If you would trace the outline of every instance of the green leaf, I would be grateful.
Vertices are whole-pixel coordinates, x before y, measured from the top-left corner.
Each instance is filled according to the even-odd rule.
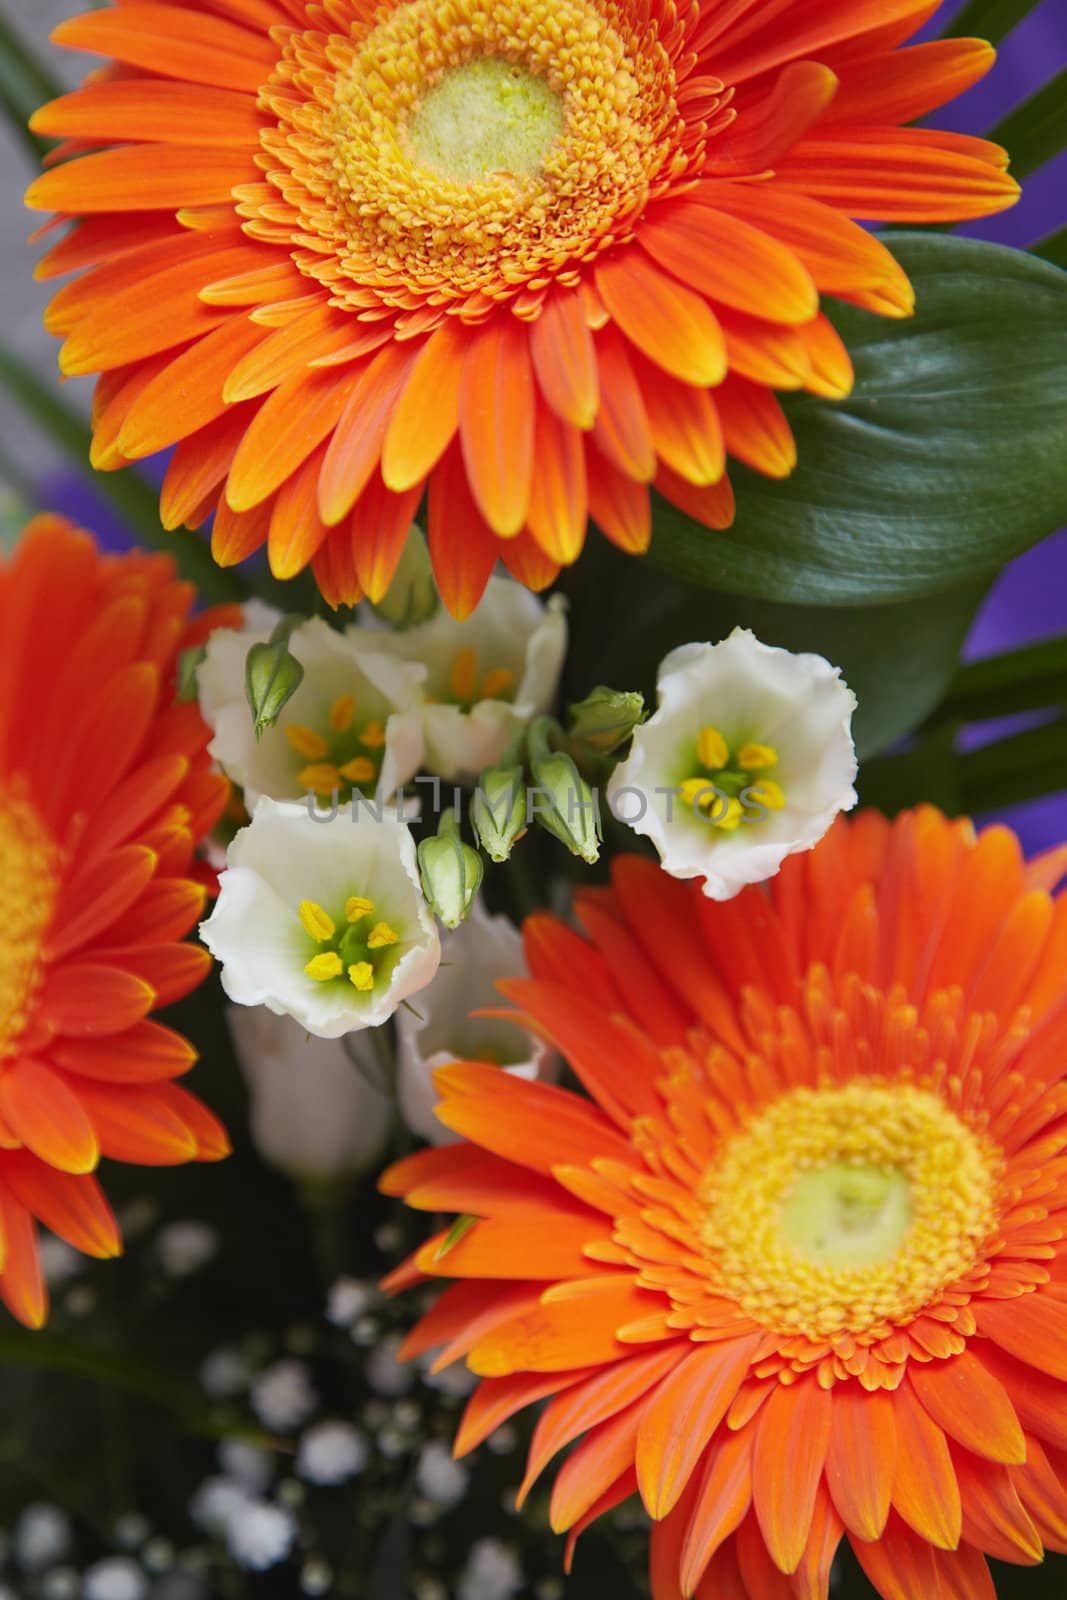
[[[1013,651],[985,658],[961,667],[950,683],[943,699],[930,720],[931,724],[946,722],[968,723],[1035,710],[1067,706],[1067,636],[1042,640]]]
[[[663,576],[652,586],[642,565],[599,543],[591,546],[566,581],[571,605],[571,638],[565,693],[602,678],[611,683],[640,690],[654,707],[656,670],[664,654],[682,642],[722,639],[737,625],[749,627],[763,642],[796,651],[814,651],[838,666],[860,701],[852,729],[861,758],[871,755],[921,723],[935,707],[957,669],[960,648],[987,587],[984,577],[938,596],[922,596],[907,602],[856,607],[798,606],[699,591]],[[620,625],[608,632],[600,622],[605,614],[620,618]]]
[[[834,404],[805,395],[785,401],[799,449],[799,466],[786,482],[768,479],[746,469],[732,469],[739,504],[736,522],[725,532],[710,531],[660,502],[649,560],[689,582],[772,600],[836,606],[901,600],[950,589],[985,577],[1067,520],[1067,453],[1062,444],[1067,401],[1067,273],[1027,253],[951,235],[897,234],[891,245],[916,287],[918,309],[914,319],[888,320],[844,305],[831,313],[856,363],[856,386],[851,398]]]
[[[971,0],[944,30],[946,37],[977,37],[997,43],[1009,34],[1038,4],[1040,0]]]
[[[1007,149],[1011,157],[1011,170],[1014,176],[1021,179],[1040,167],[1067,146],[1067,67],[1032,94],[992,128],[987,137]]]
[[[862,801],[890,813],[924,800],[935,803],[951,814],[972,814],[993,811],[1067,789],[1067,717],[1059,717],[1035,727],[963,753],[954,749],[955,728],[945,725],[904,755],[876,760],[861,768],[859,787]]]
[[[27,124],[32,113],[42,104],[57,97],[63,91],[29,50],[11,24],[0,14],[0,108],[36,163],[51,146],[51,141],[39,138],[29,132]]]
[[[1032,253],[1061,267],[1067,267],[1067,227],[1063,227],[1047,236],[1030,247]]]
[[[469,1231],[481,1220],[478,1216],[469,1214],[460,1214],[452,1224],[434,1254],[434,1262],[439,1261],[452,1250]]]
[[[76,468],[85,473],[99,493],[108,498],[143,543],[173,556],[183,577],[194,583],[202,599],[211,602],[241,599],[248,590],[237,573],[219,568],[213,561],[208,547],[196,533],[164,530],[159,522],[157,493],[132,471],[93,473],[89,461],[91,438],[89,427],[69,405],[27,365],[9,351],[0,349],[0,384]]]

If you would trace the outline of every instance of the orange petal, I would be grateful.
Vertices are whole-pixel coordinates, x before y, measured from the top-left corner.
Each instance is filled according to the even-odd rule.
[[[725,345],[720,327],[705,299],[662,271],[643,253],[631,248],[600,257],[596,270],[596,286],[611,316],[628,339],[656,364],[684,382],[705,386],[719,384],[726,372]]]
[[[500,545],[474,500],[459,447],[454,442],[429,478],[427,536],[434,573],[444,604],[454,617],[461,621],[471,613],[481,598],[494,568]]]
[[[592,427],[597,414],[600,390],[596,350],[580,297],[576,292],[564,290],[547,297],[540,315],[531,327],[530,344],[534,368],[542,394],[559,418],[585,431]]]
[[[639,231],[640,242],[662,265],[701,293],[745,313],[788,325],[808,322],[818,312],[818,293],[815,282],[794,253],[770,234],[737,217],[711,207],[717,186],[709,185],[693,196],[654,209]],[[710,381],[719,382],[726,366]]]
[[[481,1376],[502,1376],[521,1371],[544,1372],[570,1370],[578,1366],[599,1365],[633,1354],[616,1336],[617,1328],[659,1306],[662,1297],[638,1289],[632,1279],[620,1273],[618,1284],[604,1283],[581,1298],[540,1304],[498,1327],[475,1345],[468,1355],[468,1366]]]
[[[797,191],[869,221],[923,222],[964,220],[1000,212],[1018,201],[1019,185],[1004,171],[964,149],[943,148],[925,142],[922,129],[849,129],[836,129],[837,138],[803,139],[777,167],[776,181],[784,189]]]
[[[797,331],[809,358],[810,368],[804,380],[804,387],[810,392],[829,399],[841,399],[850,394],[854,383],[854,369],[847,349],[841,337],[825,315],[821,314],[813,321]]]
[[[509,314],[499,313],[471,337],[464,359],[459,398],[460,435],[471,491],[488,525],[500,538],[515,535],[525,523],[530,499],[534,465],[535,397],[528,333],[521,323]]]
[[[855,1541],[851,1548],[862,1569],[883,1600],[916,1600],[937,1594],[933,1550],[926,1540],[913,1533],[897,1516],[891,1516],[886,1532],[880,1540],[871,1542]]]
[[[1067,1381],[1067,1304],[1039,1291],[1008,1300],[975,1301],[973,1308],[979,1332],[1026,1364],[1061,1381]],[[1020,1459],[1016,1457],[1000,1456],[993,1459]]]
[[[630,1147],[602,1112],[573,1093],[545,1084],[517,1079],[495,1067],[472,1063],[457,1063],[438,1070],[433,1077],[437,1087],[447,1098],[437,1109],[438,1120],[484,1148],[526,1167],[548,1174],[556,1164],[588,1164],[602,1156],[629,1162]]]
[[[360,585],[369,599],[375,603],[383,599],[394,577],[422,496],[422,483],[416,483],[402,493],[394,493],[386,487],[380,474],[373,475],[352,512],[351,529],[354,562]]]
[[[50,973],[40,997],[40,1013],[59,1033],[82,1037],[120,1032],[140,1021],[155,1004],[155,993],[147,984],[132,975],[99,963],[67,963]]]
[[[257,94],[270,75],[278,52],[271,39],[201,11],[197,13],[195,30],[191,29],[187,12],[178,6],[146,3],[112,10],[94,11],[62,22],[51,34],[54,43],[103,55],[128,65],[139,66],[166,77]]]
[[[67,1174],[46,1165],[27,1151],[13,1151],[4,1158],[0,1173],[0,1180],[29,1212],[76,1249],[99,1259],[113,1258],[121,1253],[121,1240],[114,1216],[96,1180],[90,1176]]]
[[[99,859],[72,879],[66,891],[66,898],[72,912],[50,936],[47,947],[47,959],[53,961],[63,958],[100,934],[123,915],[147,885],[156,868],[156,854],[143,846],[128,845]]]
[[[848,1530],[860,1539],[876,1539],[882,1535],[889,1513],[897,1455],[897,1442],[893,1397],[883,1391],[868,1393],[854,1383],[837,1384],[833,1392],[832,1429],[826,1464],[826,1482],[836,1508]]]
[[[341,522],[352,508],[378,467],[385,433],[396,402],[417,355],[415,346],[393,342],[386,345],[356,371],[345,406],[329,444],[319,481],[319,510],[324,522],[331,526]]]
[[[926,1541],[946,1549],[956,1548],[961,1533],[961,1501],[959,1487],[944,1433],[914,1396],[906,1380],[893,1396],[897,1431],[897,1450],[892,1495],[895,1511]]]
[[[763,175],[817,122],[821,121],[834,100],[839,85],[834,71],[816,61],[794,60],[782,67],[769,92],[756,99],[747,97],[727,138],[713,141],[709,148],[706,171],[716,177],[738,174]]]
[[[730,454],[756,470],[774,478],[786,478],[795,467],[797,459],[796,445],[786,417],[774,394],[766,388],[731,374],[716,392],[715,398],[721,419],[727,448]]]
[[[255,398],[274,389],[292,375],[306,368],[314,358],[343,347],[351,335],[349,316],[326,303],[316,305],[284,326],[265,336],[261,328],[245,354],[231,363],[231,370],[224,377],[222,399],[228,404]],[[246,326],[255,328],[256,324],[241,318]]]
[[[406,375],[386,428],[381,451],[381,471],[384,484],[397,494],[419,485],[440,459],[459,427],[459,400],[466,332],[459,318],[449,317],[433,332],[418,351]]]
[[[497,548],[500,557],[513,576],[527,588],[539,592],[549,587],[559,575],[560,567],[545,553],[529,531],[524,529],[516,536],[500,543]]]
[[[588,510],[585,448],[581,431],[562,421],[545,403],[537,406],[535,445],[536,470],[533,479],[528,510],[529,528],[538,544],[551,559],[563,565],[571,564],[580,553],[584,542]]]
[[[163,526],[171,531],[181,525],[196,526],[195,518],[203,519],[216,507],[221,487],[229,471],[241,440],[256,411],[255,402],[229,409],[225,414],[180,442],[171,457],[160,494],[160,518]]]
[[[664,497],[688,516],[714,530],[725,529],[732,525],[736,511],[734,492],[729,479],[726,475],[716,484],[704,487],[694,486],[661,463],[656,475],[655,487]]]
[[[653,443],[659,458],[686,480],[700,487],[715,484],[722,478],[726,463],[723,435],[715,400],[709,391],[679,382],[646,361],[640,361],[637,372],[648,416]]]
[[[147,983],[155,991],[157,1007],[167,1006],[184,997],[201,983],[209,974],[212,965],[210,954],[195,944],[164,944],[98,948],[93,951],[97,959],[126,969]]]
[[[92,1125],[80,1101],[63,1077],[40,1062],[21,1057],[8,1066],[0,1080],[0,1110],[6,1122],[27,1148],[49,1165],[68,1173],[81,1174],[89,1172],[96,1166],[100,1152]]]
[[[737,1431],[723,1430],[707,1451],[707,1461],[681,1550],[679,1575],[683,1595],[695,1591],[719,1547],[739,1526],[750,1508],[752,1491],[752,1453],[755,1430],[750,1428]]]
[[[833,1400],[830,1392],[819,1385],[812,1375],[803,1376],[795,1386],[776,1385],[759,1416],[753,1462],[753,1505],[771,1557],[780,1570],[788,1574],[796,1569],[807,1545],[818,1486],[823,1470],[830,1438]],[[760,1334],[753,1337],[753,1345],[760,1343]]]
[[[897,126],[909,123],[963,93],[990,70],[996,59],[996,50],[982,39],[956,38],[937,40],[907,48],[853,58],[840,68],[838,93],[822,120],[824,126],[844,122],[880,123]]]
[[[61,138],[73,135],[100,141],[159,141],[177,145],[233,146],[245,150],[258,145],[263,119],[253,97],[191,84],[133,78],[91,84],[40,107],[30,119],[31,130],[43,137]]]
[[[504,1378],[483,1379],[467,1403],[454,1440],[454,1455],[459,1459],[482,1443],[500,1426],[526,1407],[566,1387],[568,1380],[577,1382],[589,1369],[583,1369],[573,1374],[550,1374],[540,1375],[518,1374]]]
[[[29,1328],[38,1329],[45,1323],[48,1309],[48,1296],[40,1266],[36,1244],[36,1229],[32,1218],[0,1181],[0,1233],[7,1247],[0,1283],[0,1297],[14,1316]]]
[[[339,374],[329,369],[298,371],[272,391],[256,413],[239,446],[227,480],[226,499],[233,512],[247,511],[262,503],[277,490],[338,425],[360,374],[347,371]],[[293,418],[299,417],[299,425],[294,427]]]
[[[65,1039],[54,1042],[48,1052],[51,1061],[64,1072],[112,1083],[139,1083],[171,1078],[187,1072],[196,1061],[196,1051],[184,1037],[170,1029],[149,1020],[143,1020],[124,1032],[99,1040]]]
[[[635,1457],[639,1490],[650,1515],[657,1520],[667,1515],[677,1503],[707,1445],[734,1398],[761,1338],[760,1334],[696,1348],[658,1386],[640,1423]]]
[[[1040,1535],[1022,1503],[1008,1469],[980,1461],[967,1451],[954,1449],[952,1453],[962,1499],[962,1528],[964,1540],[997,1558],[1014,1563],[1037,1564],[1042,1560],[1044,1552]]]
[[[585,1244],[606,1237],[603,1219],[577,1219],[558,1213],[552,1215],[551,1229],[545,1229],[543,1214],[480,1220],[441,1256],[432,1241],[416,1254],[416,1265],[427,1275],[501,1279],[554,1279],[578,1277],[590,1268],[583,1251]]]
[[[197,1143],[187,1127],[161,1097],[162,1085],[123,1085],[119,1088],[85,1078],[80,1080],[78,1094],[96,1132],[101,1152],[110,1158],[140,1165],[171,1165],[196,1159]]]
[[[292,579],[307,566],[330,532],[318,513],[318,497],[321,468],[326,454],[326,444],[321,444],[281,488],[274,499],[268,534],[268,560],[272,575],[279,580]]]
[[[639,1400],[591,1432],[565,1461],[556,1479],[549,1505],[549,1521],[554,1532],[567,1531],[626,1471],[632,1463],[635,1437],[645,1401]]]
[[[125,145],[89,154],[46,171],[31,184],[24,198],[30,208],[83,214],[164,210],[229,201],[233,188],[249,181],[254,172],[249,152],[224,146],[172,146],[164,145]]]

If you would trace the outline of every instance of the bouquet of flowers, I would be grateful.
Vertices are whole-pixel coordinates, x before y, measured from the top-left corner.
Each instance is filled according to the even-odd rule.
[[[1038,199],[1067,143],[1062,15],[1018,102],[998,121],[952,108],[1050,8],[1016,0],[376,0],[114,0],[55,27],[68,93],[15,24],[0,19],[0,104],[40,166],[26,194],[62,377],[93,380],[91,419],[31,362],[0,347],[6,400],[72,464],[41,473],[5,441],[0,637],[0,1334],[0,1596],[32,1600],[208,1600],[247,1596],[414,1600],[1018,1600],[1064,1592],[1067,1519],[1067,652],[1054,531],[1067,516],[1067,227],[996,229],[1032,172]],[[1015,583],[1024,625],[996,640]]]

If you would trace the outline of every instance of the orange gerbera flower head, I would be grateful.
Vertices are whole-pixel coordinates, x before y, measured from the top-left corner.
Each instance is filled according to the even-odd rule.
[[[101,556],[88,535],[55,516],[36,518],[0,570],[0,1132],[0,1296],[18,1319],[37,1328],[46,1317],[47,1301],[37,1257],[35,1219],[90,1256],[111,1257],[121,1249],[116,1223],[93,1173],[100,1156],[148,1165],[219,1159],[229,1148],[214,1115],[172,1080],[190,1068],[196,1054],[183,1037],[149,1018],[150,1011],[188,994],[211,968],[206,951],[180,942],[200,915],[204,889],[190,877],[194,848],[222,811],[228,790],[205,754],[209,736],[195,707],[174,702],[175,655],[215,626],[240,620],[220,610],[191,619],[192,587],[176,581],[171,561],[156,555]]]
[[[34,116],[34,131],[67,140],[27,200],[80,222],[42,261],[42,277],[88,268],[48,309],[66,374],[98,373],[94,462],[107,470],[179,441],[162,494],[165,524],[198,526],[214,511],[213,550],[221,564],[237,562],[266,541],[274,574],[287,578],[310,562],[331,603],[383,596],[424,490],[433,563],[447,603],[458,616],[472,609],[498,556],[530,587],[545,587],[580,551],[589,515],[624,550],[643,551],[651,533],[649,485],[712,528],[733,518],[726,454],[776,477],[791,472],[796,450],[775,389],[842,397],[853,382],[848,354],[818,305],[826,293],[893,317],[911,312],[911,286],[887,249],[851,219],[950,221],[1003,209],[1019,192],[996,145],[906,124],[960,93],[990,68],[993,50],[973,39],[898,48],[938,7],[930,0],[347,0],[138,0],[61,23],[54,39],[117,63]]]
[[[885,1600],[993,1600],[985,1556],[1028,1564],[1067,1546],[1067,893],[1052,898],[1067,848],[1025,867],[1015,836],[999,826],[982,833],[925,808],[889,822],[871,812],[838,824],[809,854],[789,859],[771,883],[719,904],[637,857],[618,860],[611,889],[587,892],[579,909],[588,939],[543,916],[526,924],[530,978],[502,985],[524,1016],[563,1050],[592,1099],[469,1062],[440,1070],[441,1121],[468,1142],[420,1153],[390,1169],[382,1186],[417,1207],[482,1219],[432,1240],[392,1280],[399,1287],[423,1275],[458,1277],[406,1342],[408,1356],[443,1344],[439,1366],[463,1356],[483,1381],[469,1403],[456,1446],[466,1452],[525,1404],[551,1397],[534,1432],[523,1496],[551,1457],[580,1438],[555,1479],[550,1520],[572,1535],[636,1489],[654,1521],[651,1563],[654,1600],[826,1600],[831,1562],[843,1536]]]

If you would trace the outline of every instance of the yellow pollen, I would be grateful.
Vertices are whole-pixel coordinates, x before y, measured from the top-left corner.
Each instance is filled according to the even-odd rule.
[[[344,964],[339,954],[335,951],[320,953],[311,959],[304,968],[305,973],[316,981],[323,982],[331,980],[341,975],[344,970]]]
[[[383,747],[386,740],[386,731],[383,723],[379,720],[371,720],[359,734],[360,743],[368,748],[375,749]]]
[[[361,784],[370,782],[375,779],[377,770],[375,764],[369,757],[355,757],[340,767],[339,771],[341,776],[353,784]]]
[[[448,683],[450,693],[459,702],[474,700],[477,690],[477,667],[475,651],[470,647],[465,647],[457,654],[450,673]]]
[[[721,732],[709,725],[700,730],[697,743],[697,753],[700,764],[710,771],[717,771],[727,766],[729,759],[729,747]]]
[[[509,669],[500,667],[493,669],[487,673],[483,681],[481,692],[483,699],[495,699],[502,698],[515,687],[515,674]]]
[[[714,825],[726,832],[732,832],[738,827],[743,819],[744,811],[740,801],[733,797],[729,797],[725,802],[719,801],[717,810],[713,810],[709,814],[714,817]]]
[[[330,795],[332,791],[340,787],[340,775],[337,767],[331,763],[323,762],[306,766],[299,772],[297,780],[304,790],[310,790],[317,795]]]
[[[367,948],[372,950],[394,945],[398,942],[398,935],[392,927],[386,922],[379,922],[373,928],[367,938]]]
[[[684,805],[691,810],[702,812],[709,824],[730,833],[739,826],[744,816],[744,808],[739,800],[717,789],[712,778],[697,777],[685,780],[678,787]]]
[[[776,810],[784,808],[785,798],[782,788],[773,780],[764,778],[747,786],[747,794],[749,801],[753,803],[757,802],[769,809]]]
[[[338,733],[346,732],[351,726],[355,711],[355,699],[353,695],[347,694],[336,698],[330,708],[328,720],[331,730]]]
[[[300,270],[328,288],[334,304],[411,315],[416,304],[465,306],[481,294],[501,302],[560,278],[572,285],[593,259],[630,232],[653,194],[684,186],[703,170],[709,120],[727,114],[729,91],[719,102],[714,79],[699,113],[682,113],[677,70],[690,71],[676,11],[628,11],[609,0],[421,0],[350,10],[339,2],[322,13],[323,33],[295,30],[258,102],[274,123],[261,133],[269,183],[282,194],[282,201],[246,192],[238,209],[252,237],[277,238],[281,211]]]
[[[996,1225],[996,1185],[1002,1158],[989,1140],[966,1125],[935,1093],[910,1084],[863,1080],[832,1088],[799,1088],[779,1099],[726,1142],[717,1161],[706,1171],[699,1190],[704,1210],[701,1233],[715,1291],[730,1297],[761,1326],[821,1339],[842,1331],[860,1334],[911,1318],[973,1266]]]
[[[51,923],[59,891],[60,853],[32,804],[23,795],[0,788],[0,963],[0,1059],[13,1054],[30,1018],[32,1001],[43,975],[42,948]]]
[[[291,747],[307,762],[320,762],[328,753],[329,746],[325,738],[314,730],[302,724],[287,724],[283,730]]]
[[[358,991],[367,992],[373,988],[374,982],[374,969],[370,962],[362,961],[349,966],[348,975],[350,980]]]
[[[356,923],[374,911],[374,902],[366,897],[358,896],[351,896],[346,900],[345,911],[346,918],[349,923]]]
[[[779,755],[772,746],[756,743],[747,743],[741,749],[736,759],[737,766],[745,771],[757,771],[778,765]]]
[[[319,904],[308,900],[300,902],[299,913],[300,920],[307,934],[318,943],[322,943],[334,937],[336,930],[334,921]]]

